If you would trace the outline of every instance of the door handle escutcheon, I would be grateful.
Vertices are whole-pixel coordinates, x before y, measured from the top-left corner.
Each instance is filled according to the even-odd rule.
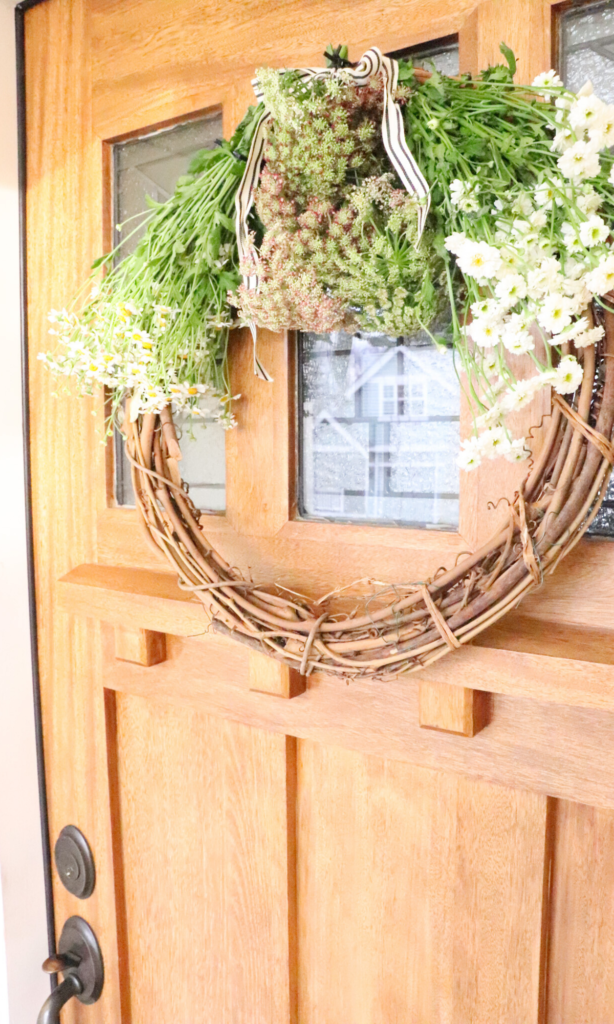
[[[66,921],[58,943],[58,954],[47,959],[42,968],[49,973],[63,972],[66,977],[51,994],[43,1006],[38,1017],[37,1024],[59,1024],[59,1015],[62,1008],[73,996],[86,1005],[97,1001],[101,993],[104,981],[104,969],[102,955],[95,935],[88,923],[82,918],[75,916]]]

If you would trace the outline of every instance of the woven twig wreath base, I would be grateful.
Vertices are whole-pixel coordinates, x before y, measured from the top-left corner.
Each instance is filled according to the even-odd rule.
[[[417,670],[470,641],[513,608],[544,579],[576,545],[596,515],[605,494],[614,459],[611,441],[614,424],[614,314],[605,314],[606,335],[600,353],[591,347],[582,350],[583,380],[573,407],[554,394],[549,426],[542,446],[509,510],[507,523],[485,544],[448,571],[441,570],[425,585],[394,584],[394,601],[371,611],[365,601],[365,614],[340,615],[327,608],[326,601],[314,604],[276,587],[265,587],[245,581],[207,542],[196,510],[179,475],[178,460],[181,454],[170,410],[143,416],[138,422],[125,424],[127,454],[131,462],[136,499],[147,534],[177,572],[180,586],[191,591],[202,601],[214,628],[307,674],[315,669],[347,676],[380,679]]]

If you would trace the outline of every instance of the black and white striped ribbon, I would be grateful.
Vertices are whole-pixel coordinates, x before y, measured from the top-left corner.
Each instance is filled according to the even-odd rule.
[[[383,55],[377,47],[373,47],[365,53],[356,67],[344,69],[358,85],[367,85],[373,76],[381,74],[383,82],[384,100],[382,127],[382,137],[388,157],[407,191],[415,194],[420,201],[418,208],[418,241],[422,234],[430,206],[430,189],[406,142],[402,112],[394,98],[398,79],[398,63],[393,59]],[[272,118],[271,112],[264,110],[254,132],[244,174],[235,200],[238,253],[241,261],[251,256],[254,263],[257,255],[254,251],[249,237],[248,218],[261,171],[267,124]],[[336,68],[307,68],[297,71],[301,80],[321,78],[336,74]],[[254,372],[264,380],[272,380],[256,356],[256,327],[250,324],[254,343]],[[243,276],[243,283],[250,290],[257,290],[259,286],[258,273]],[[254,79],[252,83],[256,97],[260,101],[264,97],[258,81]]]

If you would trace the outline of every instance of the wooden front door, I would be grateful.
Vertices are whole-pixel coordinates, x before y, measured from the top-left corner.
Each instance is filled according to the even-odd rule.
[[[111,231],[110,158],[113,143],[220,109],[227,135],[249,103],[254,67],[320,65],[326,43],[346,42],[356,59],[372,44],[387,52],[457,35],[461,68],[475,70],[498,61],[501,40],[513,48],[525,80],[552,65],[552,7],[546,0],[226,0],[46,0],[26,14],[28,174],[28,281],[31,366],[31,423],[36,583],[51,843],[67,823],[80,827],[94,851],[97,882],[85,902],[67,893],[54,873],[57,927],[74,913],[89,920],[103,949],[107,977],[100,1001],[89,1008],[71,1000],[63,1020],[141,1024],[614,1024],[614,660],[610,635],[614,551],[608,541],[585,541],[552,581],[476,644],[448,657],[422,675],[378,685],[312,674],[305,692],[291,697],[277,664],[208,631],[204,614],[145,543],[134,511],[116,506],[112,445],[103,446],[104,399],[79,400],[63,394],[35,357],[47,344],[46,313],[76,292]],[[490,525],[486,502],[514,482],[482,476],[462,486],[458,532],[310,521],[297,514],[295,458],[296,339],[262,332],[260,357],[274,377],[272,386],[253,377],[251,348],[243,336],[233,339],[233,390],[242,392],[238,427],[226,440],[226,514],[206,517],[206,534],[228,561],[258,579],[319,595],[363,577],[421,580],[471,546]]]

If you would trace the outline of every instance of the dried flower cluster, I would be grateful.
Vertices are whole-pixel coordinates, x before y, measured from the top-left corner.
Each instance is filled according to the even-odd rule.
[[[405,191],[390,170],[381,135],[383,99],[382,82],[378,77],[361,87],[344,71],[324,79],[300,80],[296,74],[262,70],[258,73],[266,105],[274,117],[268,128],[264,155],[266,162],[255,197],[256,211],[264,233],[260,245],[242,267],[243,274],[258,274],[259,290],[251,292],[244,284],[237,290],[240,315],[246,320],[277,330],[288,327],[322,333],[355,326],[400,336],[430,324],[442,302],[437,286],[443,274],[443,261],[435,254],[429,234],[417,248],[417,210],[414,197]]]

